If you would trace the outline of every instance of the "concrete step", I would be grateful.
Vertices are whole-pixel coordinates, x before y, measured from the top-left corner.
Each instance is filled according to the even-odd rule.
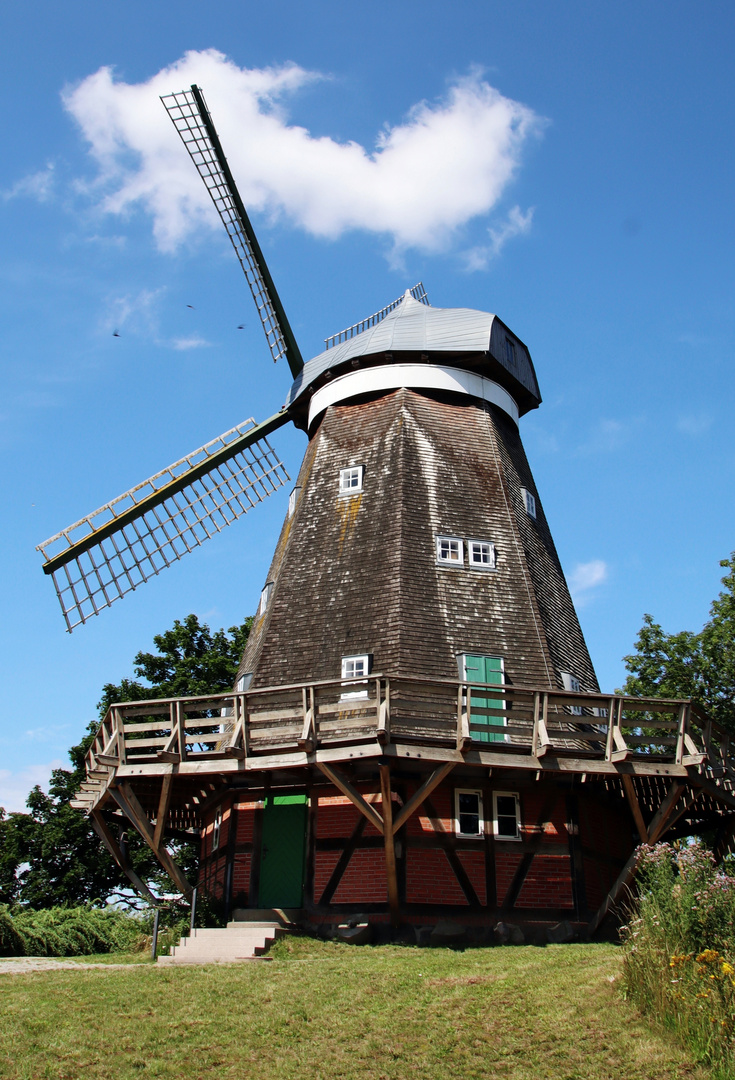
[[[258,927],[242,923],[224,928],[213,928],[195,929],[190,937],[181,939],[178,945],[172,947],[170,956],[158,958],[163,965],[194,963],[211,963],[234,962],[258,958],[268,951],[274,940],[287,932],[280,924],[272,922]]]

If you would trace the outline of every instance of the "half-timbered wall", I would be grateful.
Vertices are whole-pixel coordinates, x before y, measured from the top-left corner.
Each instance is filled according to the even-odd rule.
[[[500,918],[546,922],[566,917],[574,921],[586,920],[599,905],[637,842],[629,810],[621,792],[593,782],[575,785],[556,780],[533,781],[524,775],[495,780],[460,777],[438,787],[396,835],[398,875],[402,914],[407,922],[419,922],[448,916],[482,924]],[[315,922],[341,920],[351,912],[365,913],[378,922],[388,920],[384,840],[376,828],[337,790],[323,784],[310,790],[310,821],[303,906],[308,920]],[[214,808],[209,812],[203,836],[199,885],[228,908],[258,908],[258,876],[263,799],[230,797],[223,806],[219,850],[210,851]],[[455,790],[472,788],[481,791],[486,826],[482,838],[458,837],[455,824]],[[519,795],[521,836],[518,841],[498,839],[492,827],[493,792],[514,791]],[[418,784],[414,780],[395,780],[394,812],[411,797]],[[379,786],[373,782],[356,785],[368,802],[382,813]]]

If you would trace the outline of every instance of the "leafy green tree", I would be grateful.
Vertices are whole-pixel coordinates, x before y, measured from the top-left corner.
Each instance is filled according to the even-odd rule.
[[[53,770],[47,795],[36,785],[27,800],[28,813],[6,815],[0,807],[0,903],[18,904],[35,908],[101,902],[112,896],[125,897],[130,885],[111,859],[85,815],[68,804],[85,777],[85,756],[99,724],[93,721],[83,739],[68,751],[72,768]],[[237,667],[248,637],[252,619],[230,629],[213,632],[193,614],[153,639],[157,652],[138,652],[133,661],[135,677],[104,685],[99,706],[101,718],[113,702],[180,696],[193,696],[227,691],[234,683]],[[129,858],[140,878],[163,891],[170,891],[170,882],[148,848],[132,829],[125,830]],[[198,857],[197,845],[175,840],[174,856],[189,876],[194,874]]]
[[[690,698],[726,729],[735,733],[735,552],[719,564],[728,571],[722,579],[723,588],[710,607],[710,617],[700,632],[681,631],[673,634],[666,633],[650,614],[646,614],[635,644],[635,652],[623,658],[629,674],[623,686],[623,692],[632,696]]]

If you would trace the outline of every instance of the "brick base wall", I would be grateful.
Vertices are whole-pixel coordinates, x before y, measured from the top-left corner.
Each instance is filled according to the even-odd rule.
[[[396,836],[398,883],[404,920],[419,922],[446,916],[472,922],[505,919],[555,919],[565,916],[584,922],[597,909],[636,843],[626,802],[601,784],[573,785],[551,779],[529,784],[526,773],[500,779],[460,780],[439,786]],[[305,907],[311,922],[341,920],[351,912],[366,910],[374,920],[387,918],[387,883],[382,836],[341,792],[327,786],[312,790]],[[202,836],[201,887],[221,900],[227,877],[227,859],[231,862],[231,902],[256,906],[263,802],[255,797],[223,805],[219,848],[211,851],[216,807],[209,811]],[[464,839],[455,836],[454,803],[456,787],[480,790],[486,824],[484,837]],[[494,837],[492,812],[494,790],[518,793],[520,809],[520,841]],[[394,815],[415,790],[413,783],[394,781]],[[380,794],[375,783],[360,785],[362,796],[382,814]],[[333,881],[334,871],[349,853],[340,881]]]

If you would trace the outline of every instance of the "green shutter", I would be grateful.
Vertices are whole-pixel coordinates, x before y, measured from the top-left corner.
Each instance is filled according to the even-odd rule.
[[[474,740],[484,742],[503,742],[505,738],[504,734],[497,730],[491,730],[489,725],[505,725],[505,717],[489,714],[483,710],[503,710],[504,702],[502,698],[490,698],[480,693],[472,692],[470,697],[471,711],[471,735]],[[500,685],[504,683],[502,658],[498,657],[470,654],[465,654],[464,661],[465,679],[471,683]]]

